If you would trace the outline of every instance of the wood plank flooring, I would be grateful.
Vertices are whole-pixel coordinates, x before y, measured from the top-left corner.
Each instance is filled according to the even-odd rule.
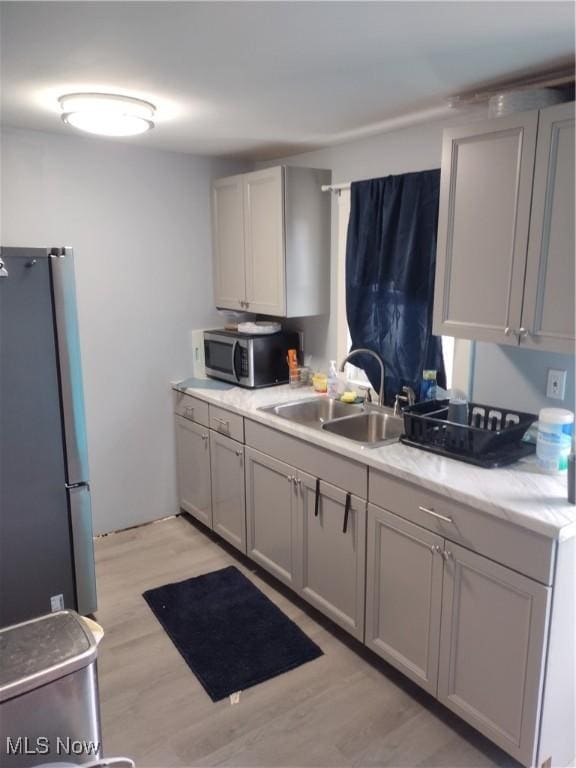
[[[421,766],[459,768],[494,766],[519,767],[517,763],[364,648],[250,562],[183,517],[178,517],[100,538],[96,543],[99,607],[97,618],[107,633],[100,648],[99,673],[105,755],[128,755],[141,767],[173,768],[178,766],[339,767]],[[141,596],[144,590],[225,567],[234,563],[323,649],[325,656],[241,693],[240,703],[232,706],[229,700],[213,703],[170,641]]]

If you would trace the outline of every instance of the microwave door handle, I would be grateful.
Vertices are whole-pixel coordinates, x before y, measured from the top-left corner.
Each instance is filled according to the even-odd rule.
[[[240,378],[237,371],[236,359],[236,355],[238,348],[239,344],[238,340],[235,340],[232,347],[232,368],[233,374],[237,382],[239,382]]]

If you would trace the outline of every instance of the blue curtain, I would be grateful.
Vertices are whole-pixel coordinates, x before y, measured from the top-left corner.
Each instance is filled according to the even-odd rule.
[[[391,405],[403,385],[410,385],[418,393],[423,369],[438,370],[438,384],[445,386],[445,372],[440,338],[432,335],[432,320],[440,171],[432,170],[357,182],[351,184],[351,207],[347,238],[346,265],[346,295],[347,317],[353,348],[366,347],[379,353],[385,361],[386,404]],[[364,369],[373,387],[378,390],[380,383],[379,366],[371,357],[358,355],[352,362]]]

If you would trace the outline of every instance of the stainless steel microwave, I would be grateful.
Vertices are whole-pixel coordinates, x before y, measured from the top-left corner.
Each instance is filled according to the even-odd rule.
[[[263,335],[242,334],[236,331],[220,330],[204,331],[205,368],[206,374],[212,378],[224,380],[246,388],[256,388],[285,383],[289,380],[287,358],[288,349],[299,349],[299,334],[295,332],[281,332]]]

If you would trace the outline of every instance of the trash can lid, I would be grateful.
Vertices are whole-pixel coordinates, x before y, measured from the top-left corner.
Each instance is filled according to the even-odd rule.
[[[97,657],[97,642],[79,615],[73,611],[60,611],[18,624],[0,630],[0,702],[7,700],[37,688],[87,666]]]

